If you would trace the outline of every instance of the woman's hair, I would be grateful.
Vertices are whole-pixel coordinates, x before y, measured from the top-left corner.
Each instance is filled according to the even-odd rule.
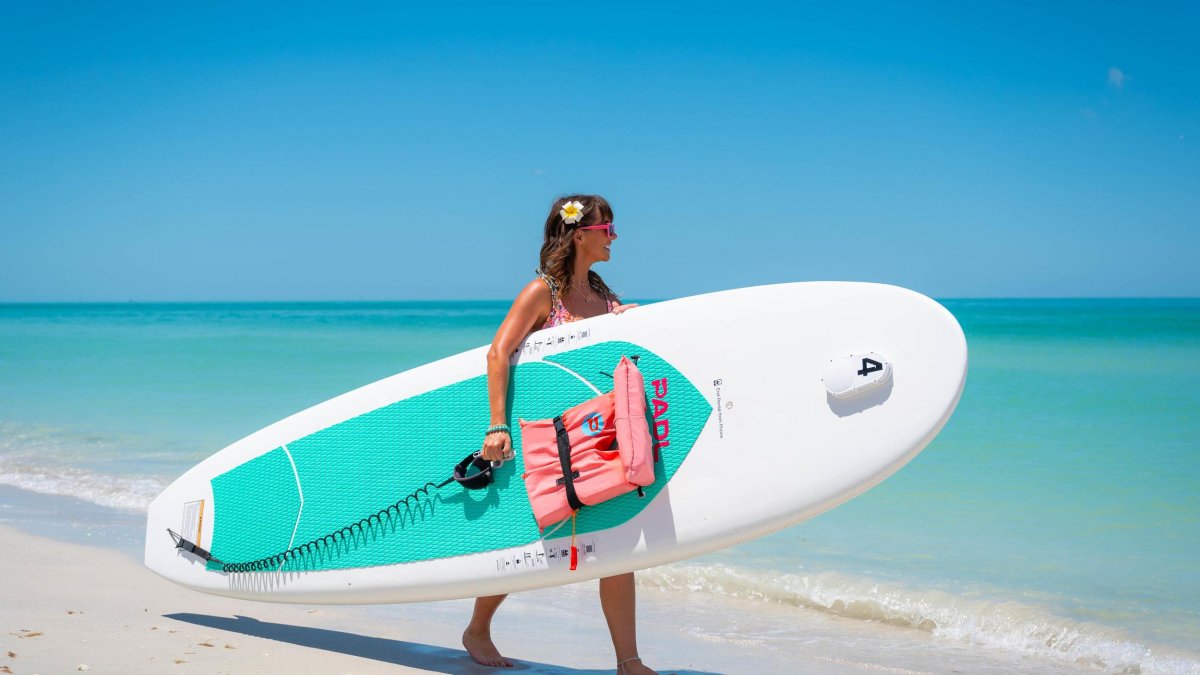
[[[553,202],[545,224],[543,245],[541,249],[539,271],[551,279],[561,298],[571,292],[575,255],[574,234],[578,228],[612,222],[613,214],[610,204],[602,197],[595,195],[567,195],[559,198]],[[573,224],[566,224],[559,213],[565,204],[574,201],[583,204],[583,214],[581,220]],[[588,275],[589,286],[604,297],[616,299],[616,295],[596,272],[589,270]]]

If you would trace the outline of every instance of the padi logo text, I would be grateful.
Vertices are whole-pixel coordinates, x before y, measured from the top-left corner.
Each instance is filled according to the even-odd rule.
[[[669,408],[666,398],[668,391],[668,378],[653,380],[654,396],[652,400],[654,424],[655,447],[656,451],[669,446],[669,422],[666,415]]]

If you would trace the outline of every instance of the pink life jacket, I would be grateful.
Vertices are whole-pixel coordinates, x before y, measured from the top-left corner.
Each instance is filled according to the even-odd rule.
[[[536,521],[541,529],[569,517],[583,505],[594,505],[654,482],[652,442],[646,417],[646,402],[643,377],[632,361],[623,356],[614,373],[614,390],[573,407],[552,419],[529,422],[520,420],[525,468],[524,478]]]

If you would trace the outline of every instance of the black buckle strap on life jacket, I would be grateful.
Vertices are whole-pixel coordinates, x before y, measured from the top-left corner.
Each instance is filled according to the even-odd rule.
[[[578,499],[573,482],[579,475],[577,471],[572,471],[571,464],[569,435],[564,426],[562,416],[556,416],[553,420],[556,431],[556,438],[559,457],[563,475],[563,485],[565,486],[568,503],[573,510],[579,510],[584,504]]]
[[[453,472],[452,478],[465,488],[473,490],[487,488],[493,481],[493,464],[482,457],[481,453],[477,452],[469,455],[456,465]],[[467,476],[467,469],[472,466],[476,467],[477,473]]]

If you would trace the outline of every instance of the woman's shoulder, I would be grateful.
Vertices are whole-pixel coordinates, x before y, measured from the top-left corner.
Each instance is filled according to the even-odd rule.
[[[536,302],[540,304],[544,302],[550,302],[554,295],[552,281],[540,277],[531,280],[524,286],[518,296],[518,300],[522,300]]]

